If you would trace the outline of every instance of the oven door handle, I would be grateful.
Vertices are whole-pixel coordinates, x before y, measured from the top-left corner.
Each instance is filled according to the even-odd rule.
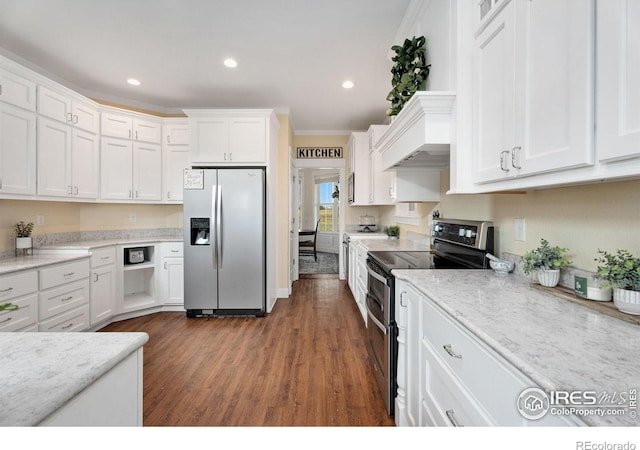
[[[369,319],[382,331],[384,335],[387,335],[387,330],[385,326],[367,309],[367,314]]]
[[[387,285],[387,279],[382,276],[376,272],[369,268],[369,266],[367,266],[367,270],[368,274],[372,276],[372,277],[386,285]]]

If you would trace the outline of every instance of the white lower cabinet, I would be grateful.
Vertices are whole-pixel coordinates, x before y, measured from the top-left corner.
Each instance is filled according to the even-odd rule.
[[[183,259],[183,245],[180,241],[173,243],[162,243],[162,263],[161,290],[162,304],[169,306],[184,306],[184,282]]]
[[[9,302],[19,307],[14,311],[4,311],[0,312],[0,332],[21,331],[26,327],[30,327],[35,326],[37,331],[38,311],[38,293],[31,294],[11,299],[6,301],[2,299],[1,303]]]
[[[408,282],[396,279],[396,305],[398,328],[398,391],[396,399],[396,423],[400,426],[567,426],[583,424],[577,418],[548,415],[539,420],[527,420],[517,410],[517,398],[525,389],[535,387],[535,383],[484,343]]]
[[[51,332],[74,331],[81,331],[89,328],[90,324],[89,315],[89,300],[90,296],[89,277],[90,264],[88,259],[65,263],[57,264],[39,270],[39,283],[40,291],[38,295],[39,303],[38,313],[39,319],[39,331]]]
[[[109,247],[91,251],[91,288],[90,317],[91,327],[112,317],[116,311],[116,247]]]

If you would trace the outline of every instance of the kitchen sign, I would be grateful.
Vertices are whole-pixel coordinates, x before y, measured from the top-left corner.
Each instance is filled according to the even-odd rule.
[[[343,159],[343,147],[297,147],[296,158],[299,159]]]

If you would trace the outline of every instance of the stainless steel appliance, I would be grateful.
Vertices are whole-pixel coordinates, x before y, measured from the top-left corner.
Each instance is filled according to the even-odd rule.
[[[263,316],[266,310],[266,192],[264,168],[196,168],[184,170],[184,303],[187,317],[226,316],[230,315]]]
[[[366,299],[368,347],[375,375],[389,415],[394,415],[394,401],[397,389],[396,375],[397,371],[397,338],[398,332],[395,315],[395,279],[392,273],[393,269],[443,269],[450,268],[473,269],[488,269],[488,262],[485,257],[486,253],[494,253],[494,228],[491,222],[440,219],[432,222],[432,250],[403,252],[404,251],[369,251],[367,260],[368,286]]]

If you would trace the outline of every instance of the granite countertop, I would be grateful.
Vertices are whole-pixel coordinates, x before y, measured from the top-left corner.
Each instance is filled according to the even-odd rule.
[[[398,239],[360,239],[356,242],[366,247],[367,251],[429,251],[429,243],[422,240]]]
[[[49,254],[26,256],[21,256],[13,258],[0,259],[0,275],[19,271],[23,270],[34,269],[45,266],[58,263],[88,258],[91,256],[87,253],[81,254]]]
[[[3,393],[0,397],[0,426],[30,426],[37,425],[148,341],[148,335],[144,333],[0,333],[0,384],[3,388]]]
[[[600,313],[531,287],[529,278],[515,275],[500,276],[489,270],[394,270],[393,274],[399,279],[407,280],[480,339],[544,389],[555,390],[591,390],[613,394],[640,388],[640,351],[639,326]],[[640,420],[631,416],[629,411],[623,416],[580,416],[589,425],[608,426],[613,425],[640,426]]]
[[[182,242],[184,238],[180,237],[152,237],[130,238],[116,238],[100,240],[74,241],[55,244],[39,247],[34,249],[34,254],[30,256],[23,256],[0,259],[0,275],[22,270],[33,269],[48,265],[90,257],[89,252],[93,249],[118,245],[143,244],[161,242]]]

